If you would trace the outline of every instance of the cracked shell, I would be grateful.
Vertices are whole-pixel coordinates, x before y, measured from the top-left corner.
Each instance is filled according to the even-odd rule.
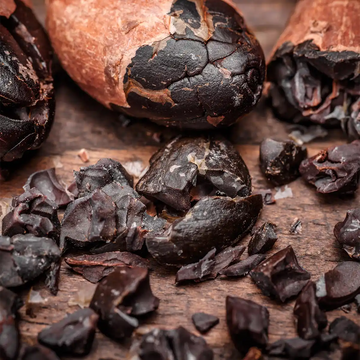
[[[94,2],[50,0],[48,4],[47,25],[52,43],[63,67],[80,86],[94,98],[109,108],[137,117],[150,119],[162,125],[201,129],[230,126],[254,107],[261,95],[265,73],[264,55],[259,43],[247,27],[243,18],[230,0],[155,0],[139,2],[124,0],[120,2],[104,0]]]

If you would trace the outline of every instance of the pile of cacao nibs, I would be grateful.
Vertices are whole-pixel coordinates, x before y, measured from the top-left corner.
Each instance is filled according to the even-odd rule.
[[[360,355],[360,327],[343,316],[328,324],[326,312],[360,300],[360,261],[342,261],[315,282],[310,279],[311,274],[300,266],[292,246],[281,248],[275,224],[265,221],[258,227],[254,227],[264,204],[269,203],[267,195],[252,195],[251,178],[246,164],[231,143],[218,136],[176,137],[152,156],[149,168],[134,187],[133,179],[119,162],[111,159],[101,159],[97,163],[74,172],[74,181],[66,188],[58,179],[53,169],[36,172],[29,177],[22,194],[13,198],[10,211],[3,217],[0,241],[0,310],[1,314],[0,353],[3,359],[30,358],[55,359],[59,356],[82,356],[90,353],[97,329],[110,338],[119,341],[133,337],[133,342],[129,354],[129,359],[213,359],[213,352],[204,339],[181,327],[171,330],[155,329],[140,337],[133,333],[159,306],[160,300],[151,290],[149,274],[154,260],[164,266],[178,268],[173,285],[179,286],[216,279],[235,279],[249,275],[261,292],[280,304],[296,298],[293,313],[299,337],[268,343],[269,311],[261,304],[235,296],[224,296],[227,327],[233,343],[241,355],[247,359],[274,358],[278,357],[307,359],[317,354],[328,356],[339,353],[343,359],[354,359]],[[21,347],[17,312],[24,304],[16,291],[25,284],[43,280],[52,294],[57,295],[60,266],[67,266],[96,287],[86,306],[44,329],[38,335],[38,345]],[[322,171],[318,157],[305,160],[307,150],[291,141],[281,142],[268,139],[261,144],[260,155],[261,168],[268,180],[275,185],[286,184],[299,176]],[[360,246],[359,235],[360,212],[356,209],[348,212],[344,221],[337,224],[334,231],[337,240],[353,260],[359,260]],[[341,182],[330,177],[314,181],[315,186],[354,189],[354,166],[337,163],[330,154],[341,151],[352,160],[358,145],[354,143],[328,151],[327,167],[339,168],[345,179]],[[200,312],[192,315],[193,326],[204,335],[219,323],[219,319],[211,314]],[[31,288],[26,306],[28,315],[37,310],[31,308],[31,298],[39,294]],[[300,234],[301,221],[297,219],[290,232]],[[247,247],[237,243],[249,232],[251,237]],[[267,255],[276,242],[280,247],[271,257]],[[242,259],[244,251],[249,255]]]

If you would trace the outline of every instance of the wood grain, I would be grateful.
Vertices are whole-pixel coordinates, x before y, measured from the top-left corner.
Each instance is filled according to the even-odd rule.
[[[120,161],[137,174],[147,165],[149,157],[160,146],[153,138],[154,133],[161,133],[164,141],[176,134],[177,130],[165,129],[143,120],[137,120],[126,128],[119,126],[118,115],[107,110],[81,91],[61,70],[56,76],[57,108],[56,120],[52,133],[43,148],[18,165],[10,181],[0,184],[0,205],[8,202],[11,197],[21,193],[21,187],[32,172],[55,166],[59,176],[66,184],[71,181],[72,171],[84,166],[77,154],[82,147],[88,150],[91,165],[103,157],[110,157]],[[270,341],[296,335],[292,313],[294,301],[281,305],[264,296],[248,277],[231,281],[218,279],[200,284],[174,286],[174,272],[156,265],[150,279],[154,293],[161,299],[159,311],[142,323],[139,332],[156,327],[171,328],[181,325],[199,335],[191,323],[191,316],[194,312],[203,311],[218,316],[221,322],[204,337],[214,350],[216,359],[239,359],[239,355],[231,343],[225,324],[225,295],[238,296],[253,300],[268,307],[270,314]],[[262,213],[259,223],[266,220],[278,225],[279,239],[270,254],[291,244],[297,254],[300,264],[311,273],[313,280],[317,280],[322,273],[332,268],[341,260],[348,260],[347,255],[337,247],[333,234],[333,226],[344,218],[346,210],[358,206],[360,196],[340,198],[335,196],[322,196],[315,193],[314,189],[299,179],[289,185],[294,197],[280,200],[274,205],[266,206]],[[275,119],[263,100],[254,112],[232,128],[224,132],[237,146],[252,174],[254,190],[271,187],[260,172],[258,161],[258,143],[267,136],[285,139],[289,131],[289,124],[282,123]],[[35,343],[37,334],[45,326],[61,319],[68,313],[75,311],[78,306],[70,306],[68,301],[75,297],[82,285],[87,283],[82,277],[71,272],[64,263],[61,274],[60,289],[58,296],[49,298],[49,303],[36,311],[36,318],[30,318],[22,308],[20,325],[23,341],[27,343]],[[236,1],[243,6],[243,12],[249,14],[249,21],[253,22],[256,32],[263,31],[263,45],[271,48],[276,39],[265,36],[269,31],[280,32],[284,22],[280,22],[279,11],[286,17],[295,1],[281,1],[259,0],[255,1]],[[86,358],[91,360],[108,359],[125,359],[130,342],[116,343],[98,333],[91,354]],[[329,137],[319,142],[312,143],[309,147],[310,156],[328,145],[346,142],[339,131],[331,131]],[[339,316],[346,316],[360,324],[360,317],[354,308],[348,315],[339,310],[332,311],[327,314],[330,321]],[[289,228],[296,217],[302,220],[302,235],[289,235]],[[43,14],[42,1],[35,1],[38,13]],[[20,290],[24,298],[28,291],[30,287]],[[248,237],[241,242],[247,245]]]

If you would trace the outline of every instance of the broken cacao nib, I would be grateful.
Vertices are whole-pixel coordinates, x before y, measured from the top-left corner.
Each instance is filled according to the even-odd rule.
[[[153,295],[150,286],[148,270],[140,267],[125,267],[116,269],[99,283],[91,302],[90,306],[99,316],[98,328],[106,335],[115,339],[121,339],[125,337],[130,337],[134,329],[137,328],[139,323],[136,317],[145,315],[157,309],[159,304],[159,299]]]
[[[267,179],[275,185],[279,186],[287,184],[294,180],[300,176],[299,167],[301,161],[305,159],[307,155],[307,151],[305,147],[298,145],[292,141],[288,141],[282,142],[273,140],[268,138],[262,141],[260,145],[260,163],[261,169]]]
[[[32,188],[21,195],[17,197],[13,198],[12,207],[13,209],[2,219],[2,231],[4,236],[13,236],[19,234],[29,233],[41,237],[47,237],[51,238],[57,242],[59,238],[60,230],[60,224],[57,212],[57,205],[53,202],[49,200],[35,188]]]
[[[102,188],[107,185],[117,181],[120,185],[133,187],[133,178],[129,175],[124,167],[118,162],[112,159],[104,158],[99,160],[96,164],[86,167],[82,167],[79,171],[75,171],[74,174],[78,192],[79,192],[78,196],[82,197]]]
[[[136,266],[145,268],[149,268],[149,262],[145,259],[135,254],[127,252],[120,252],[117,251],[113,252],[109,252],[98,254],[87,254],[71,257],[66,257],[65,261],[75,272],[79,273],[87,280],[93,283],[97,283],[103,278],[107,276],[119,267],[130,266]]]
[[[306,284],[310,278],[310,274],[301,267],[298,262],[295,254],[291,246],[289,246],[278,252],[265,261],[260,264],[249,273],[255,283],[265,295],[274,297],[283,302],[299,293]]]
[[[322,311],[320,309],[315,295],[316,291],[315,284],[311,281],[309,281],[300,294],[297,299],[294,308],[294,315],[296,319],[298,335],[302,338],[307,340],[315,339],[320,335],[320,331],[327,326],[327,319],[326,314]]]
[[[265,253],[271,249],[275,243],[277,239],[276,231],[276,225],[265,221],[261,227],[255,230],[252,236],[248,245],[248,254],[251,255],[262,253]]]
[[[357,30],[358,22],[356,14],[360,11],[359,1],[350,1],[346,3],[330,0],[304,0],[298,2],[286,28],[276,44],[268,66],[268,79],[271,83],[270,90],[273,105],[278,116],[286,120],[296,122],[303,121],[340,127],[341,122],[344,121],[343,128],[350,132],[349,136],[358,138],[359,104],[358,100],[360,94],[358,69],[360,61],[359,34]],[[350,32],[355,35],[348,36]]]
[[[16,294],[9,290],[1,286],[0,287],[0,358],[6,360],[15,360],[18,354],[20,342],[19,330],[17,325],[16,320],[17,311],[23,306],[23,302]]]
[[[232,296],[226,296],[226,317],[227,325],[230,335],[235,346],[240,352],[244,354],[253,346],[261,348],[266,347],[268,340],[269,313],[266,307],[264,307],[252,301]]]
[[[318,154],[303,161],[299,169],[302,176],[306,181],[315,186],[318,192],[323,193],[334,193],[334,192],[346,194],[354,193],[358,188],[360,165],[360,141],[356,140],[349,144],[334,146],[322,151]]]
[[[99,316],[90,308],[84,308],[86,309],[81,309],[67,316],[60,321],[42,330],[38,335],[38,339],[39,343],[52,349],[58,354],[77,355],[85,355],[89,353],[95,336],[96,327]]]
[[[263,201],[265,205],[271,205],[276,203],[276,201],[274,197],[271,189],[266,189],[264,190],[259,190],[254,193],[255,194],[261,194],[263,198]]]
[[[337,240],[342,247],[348,254],[352,259],[360,261],[360,208],[351,210],[347,211],[344,221],[337,223],[334,228],[334,234]]]
[[[356,344],[360,344],[360,326],[351,320],[343,316],[338,318],[331,322],[329,329],[330,334],[334,334],[335,335],[342,340]]]
[[[116,182],[112,182],[100,189],[96,189],[90,194],[80,198],[69,204],[65,212],[62,223],[60,239],[60,249],[65,250],[69,247],[101,247],[97,252],[102,252],[118,250],[125,251],[140,251],[143,247],[145,234],[149,231],[162,228],[165,221],[161,219],[149,216],[146,212],[146,206],[140,201],[139,196],[132,188],[127,185],[122,185]]]
[[[204,334],[208,332],[208,331],[219,323],[219,318],[213,315],[208,314],[201,312],[192,315],[192,321],[195,327],[200,333]]]
[[[179,269],[176,275],[176,279],[175,281],[177,284],[181,282],[193,280],[198,281],[202,280],[205,277],[211,274],[214,269],[215,265],[215,257],[216,249],[212,249],[212,250],[196,263],[190,264],[184,266]]]
[[[51,350],[45,347],[38,345],[34,346],[27,346],[23,348],[20,355],[19,360],[60,360],[56,354]]]
[[[345,304],[352,302],[356,295],[360,293],[360,263],[349,261],[343,262],[337,265],[334,269],[327,272],[320,278],[316,284],[316,295],[321,307],[332,309],[337,308]]]
[[[51,73],[52,51],[45,32],[29,7],[19,0],[15,0],[14,11],[8,14],[0,13],[0,37],[1,41],[0,58],[0,77],[3,81],[0,87],[0,169],[3,162],[9,162],[22,157],[26,151],[39,148],[47,137],[53,123],[55,107],[53,81]],[[2,0],[8,4],[9,0]]]
[[[140,342],[135,344],[130,351],[129,359],[134,360],[151,360],[155,359],[164,360],[186,360],[190,359],[195,360],[213,360],[213,352],[202,337],[195,336],[184,328],[182,326],[172,330],[167,330],[155,329],[145,335],[141,338]]]
[[[176,220],[163,231],[153,231],[146,235],[146,245],[151,255],[159,262],[163,264],[178,266],[198,261],[200,259],[214,247],[219,251],[238,242],[253,226],[256,222],[262,208],[263,204],[261,195],[253,195],[246,198],[212,197],[204,197],[182,218]]]
[[[150,160],[150,168],[139,181],[136,188],[139,193],[149,198],[158,200],[179,211],[189,211],[191,204],[192,196],[191,192],[198,185],[204,187],[208,185],[206,189],[209,195],[218,191],[230,197],[241,196],[249,196],[251,192],[251,178],[246,165],[241,157],[232,144],[224,138],[216,137],[199,137],[191,138],[177,137],[156,153]]]
[[[263,254],[258,254],[250,256],[249,257],[220,271],[219,273],[228,277],[235,277],[244,276],[246,275],[266,258],[267,257]]]
[[[40,237],[36,237],[30,234],[18,235],[11,237],[13,238],[0,236],[0,286],[9,287],[14,287],[22,285],[29,281],[33,280],[45,272],[51,269],[52,263],[60,260],[60,251],[54,241],[48,238]]]
[[[315,350],[316,340],[305,340],[301,338],[292,338],[290,339],[281,339],[271,344],[267,347],[267,351],[268,355],[273,356],[285,357],[291,359],[309,359]]]

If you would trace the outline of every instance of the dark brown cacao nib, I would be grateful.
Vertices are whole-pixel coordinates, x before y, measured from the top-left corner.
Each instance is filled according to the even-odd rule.
[[[353,301],[356,295],[360,293],[360,263],[351,261],[339,263],[334,269],[324,274],[318,281],[316,284],[316,293],[320,306],[322,307],[331,309],[336,308]]]
[[[251,192],[251,179],[246,164],[232,144],[224,138],[210,136],[208,137],[196,137],[192,138],[178,137],[170,142],[153,156],[150,161],[150,168],[137,184],[136,188],[139,193],[151,199],[156,199],[179,211],[189,211],[191,204],[191,190],[198,185],[208,185],[208,193],[219,191],[230,197],[241,196],[249,196]]]
[[[343,316],[338,318],[331,322],[329,329],[330,334],[332,334],[336,335],[339,339],[356,344],[360,345],[360,326],[351,320]]]
[[[28,233],[41,237],[47,237],[51,238],[57,242],[59,238],[60,230],[60,224],[57,212],[57,205],[53,202],[49,200],[35,188],[26,191],[20,196],[13,198],[12,205],[12,210],[2,219],[2,231],[4,236],[11,236]]]
[[[120,185],[133,187],[133,178],[129,175],[124,167],[118,162],[114,160],[105,158],[99,160],[96,164],[86,167],[82,167],[79,171],[75,171],[74,174],[79,198],[80,197],[87,195],[98,189],[100,189],[109,184],[116,182],[120,184]]]
[[[358,187],[360,166],[360,141],[356,140],[349,144],[334,146],[322,151],[318,154],[303,161],[299,169],[302,176],[306,181],[315,186],[318,192],[323,193],[345,193],[347,194],[354,193]]]
[[[174,0],[169,13],[171,36],[149,45],[145,45],[139,48],[128,67],[124,81],[124,89],[130,109],[112,104],[113,109],[121,110],[129,115],[142,118],[148,118],[162,125],[201,129],[229,126],[251,110],[260,98],[265,74],[265,64],[263,52],[255,37],[248,29],[243,19],[231,5],[214,0],[207,1],[206,6],[199,6],[188,0]]]
[[[195,336],[184,328],[181,326],[173,330],[167,330],[155,329],[144,335],[138,343],[133,346],[130,352],[129,360],[152,360],[156,359],[161,360],[186,360],[190,359],[195,360],[213,360],[213,352],[202,337]]]
[[[238,242],[248,232],[249,232],[256,222],[263,205],[261,195],[253,195],[246,198],[212,197],[203,197],[184,217],[174,221],[165,231],[158,232],[154,231],[149,233],[146,237],[146,245],[151,255],[159,262],[163,264],[179,266],[185,264],[196,262],[200,259],[214,247],[219,251]]]
[[[268,355],[272,356],[276,356],[283,357],[290,359],[309,359],[315,351],[316,347],[316,340],[305,340],[301,338],[292,338],[290,339],[281,339],[271,344],[267,347],[267,351]]]
[[[22,285],[29,281],[33,280],[50,269],[52,264],[60,260],[60,251],[56,244],[50,238],[36,237],[30,234],[24,235],[17,235],[13,237],[0,237],[0,286],[9,287],[14,287]]]
[[[61,257],[57,260],[52,262],[50,266],[45,275],[46,275],[45,280],[45,284],[50,291],[53,295],[57,295],[57,294],[59,287],[60,274],[61,266]]]
[[[264,139],[260,146],[260,160],[261,170],[269,181],[278,186],[287,184],[294,180],[300,176],[299,169],[301,161],[305,159],[307,155],[307,151],[305,147],[298,145],[292,141],[281,142],[270,139]]]
[[[265,295],[274,297],[283,302],[290,298],[299,294],[310,278],[310,274],[301,267],[298,262],[295,254],[291,246],[289,246],[278,252],[265,261],[260,264],[250,272],[252,279]]]
[[[99,316],[90,308],[83,308],[67,316],[60,321],[42,330],[38,335],[38,340],[41,344],[54,350],[57,354],[80,355],[85,355],[89,353],[95,336],[96,327]]]
[[[255,254],[257,255],[252,255],[245,259],[224,269],[220,271],[220,275],[224,275],[228,277],[238,277],[247,275],[248,273],[264,260],[265,260],[266,256],[263,254]]]
[[[208,314],[201,312],[192,315],[192,321],[195,327],[199,332],[203,334],[207,332],[219,323],[219,318],[213,315]]]
[[[114,271],[117,267],[136,266],[145,268],[149,268],[149,262],[138,255],[127,252],[119,252],[109,252],[98,254],[87,254],[71,257],[66,257],[65,261],[75,272],[79,273],[87,280],[93,283],[97,283],[103,278],[107,276]]]
[[[9,290],[1,286],[0,287],[0,358],[3,360],[15,360],[18,354],[20,343],[20,339],[18,327],[16,321],[17,311],[23,306],[23,302],[16,294]]]
[[[295,46],[291,41],[284,42],[277,50],[268,65],[268,79],[271,83],[270,92],[272,99],[272,103],[276,113],[280,118],[297,123],[303,121],[340,127],[342,121],[342,127],[351,139],[359,137],[359,127],[358,123],[359,107],[358,101],[360,92],[358,85],[358,75],[357,70],[360,60],[360,55],[352,51],[323,51],[309,39]]]
[[[245,355],[248,350],[253,346],[261,348],[266,347],[268,340],[269,313],[266,307],[264,307],[252,301],[232,296],[227,296],[226,301],[226,318],[228,330],[235,346],[239,351]]]
[[[66,190],[62,184],[60,184],[55,172],[54,168],[36,172],[31,175],[28,179],[24,187],[25,192],[30,191],[34,188],[39,192],[45,196],[48,200],[54,203],[59,207],[65,206],[69,203],[74,200],[73,194]]]
[[[34,346],[27,346],[23,348],[20,355],[19,360],[60,360],[56,354],[51,350],[45,347],[38,345]]]
[[[100,247],[97,252],[102,252],[118,250],[125,251],[140,251],[143,247],[145,234],[150,231],[161,229],[166,222],[162,219],[150,217],[146,212],[146,206],[140,201],[139,196],[132,188],[127,185],[122,185],[116,182],[112,182],[100,189],[96,189],[90,194],[80,198],[69,204],[65,212],[61,227],[60,246],[61,250],[71,247]]]
[[[196,281],[200,281],[207,276],[211,274],[214,269],[215,265],[215,257],[216,249],[212,249],[212,250],[196,263],[186,265],[180,268],[177,273],[175,282],[178,284],[179,283],[192,280]]]
[[[16,9],[9,18],[0,15],[0,79],[2,79],[0,86],[0,169],[4,162],[9,162],[22,157],[26,151],[36,149],[42,144],[47,137],[53,123],[55,106],[53,86],[53,80],[51,74],[51,62],[52,58],[51,47],[44,30],[36,19],[31,9],[21,1],[15,0]]]
[[[116,269],[99,283],[92,299],[90,306],[99,316],[98,328],[106,335],[117,340],[127,337],[130,337],[134,329],[138,327],[139,323],[135,317],[145,315],[157,309],[159,304],[159,299],[153,295],[150,286],[148,270],[140,267],[125,267]]]
[[[264,205],[271,205],[276,203],[276,201],[274,197],[271,189],[267,189],[263,190],[259,190],[255,192],[254,193],[254,194],[258,194],[262,195],[263,199]]]
[[[268,222],[264,222],[262,226],[254,231],[248,245],[248,255],[252,255],[260,253],[265,253],[271,249],[275,243],[277,239],[276,231],[276,225]]]
[[[316,291],[315,284],[311,281],[309,281],[300,294],[297,299],[294,308],[294,315],[296,319],[298,335],[302,338],[307,340],[315,339],[320,335],[320,331],[326,327],[327,323],[327,318],[325,313],[321,311],[317,302],[316,295]]]
[[[342,247],[348,254],[352,259],[360,261],[360,208],[351,210],[347,211],[344,221],[337,223],[334,228],[334,234],[337,240]]]

